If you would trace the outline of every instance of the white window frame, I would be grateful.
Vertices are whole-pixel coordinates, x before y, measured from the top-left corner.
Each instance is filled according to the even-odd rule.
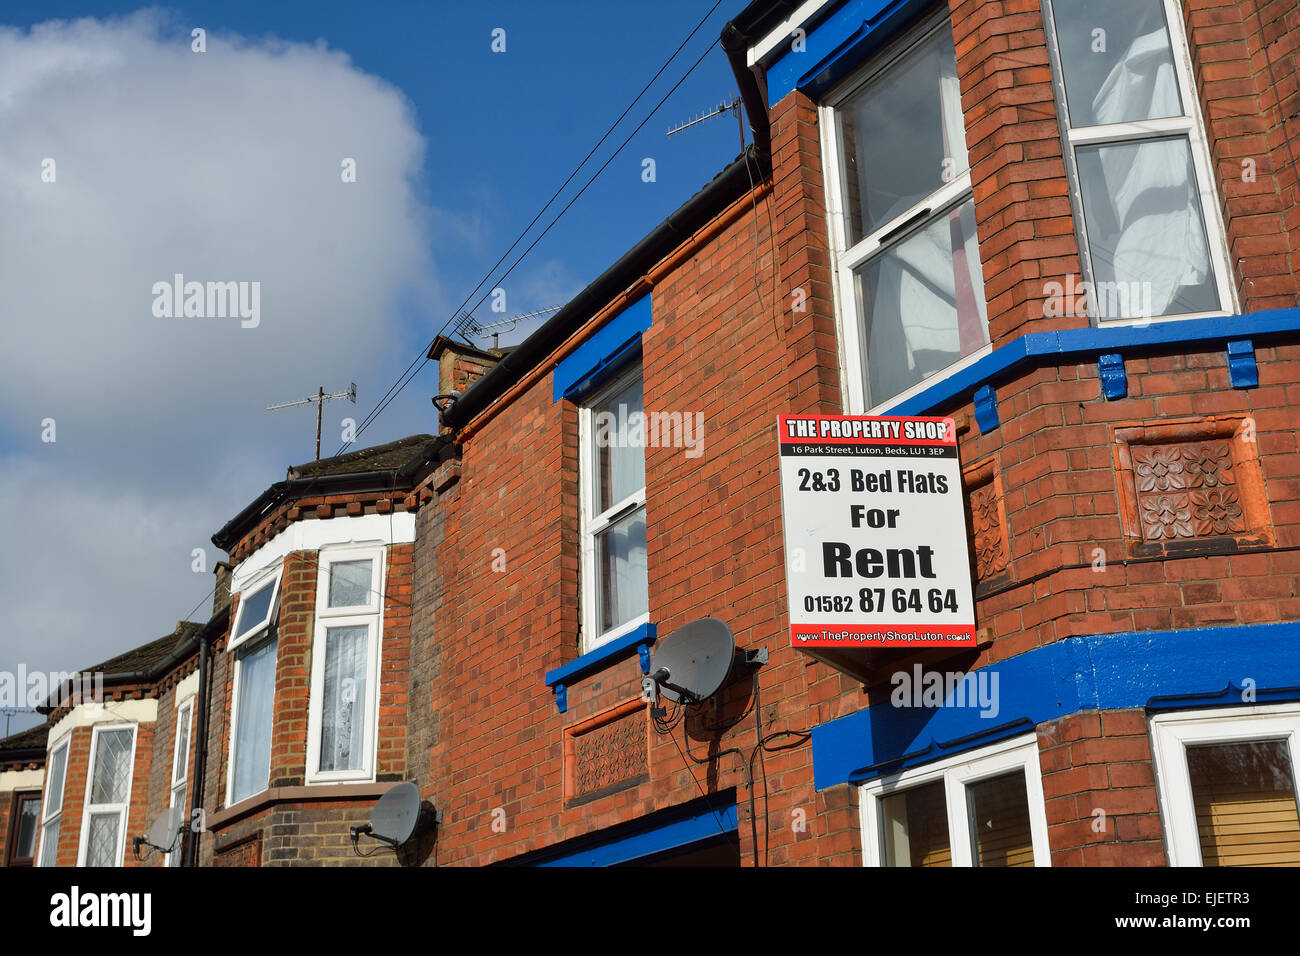
[[[971,845],[966,786],[1022,768],[1025,774],[1032,843],[1035,866],[1051,866],[1037,736],[1024,736],[873,780],[859,786],[863,866],[884,867],[882,799],[896,793],[941,780],[944,784],[952,866],[972,866],[973,852]]]
[[[228,747],[225,803],[227,807],[233,805],[234,782],[236,770],[236,748],[238,737],[239,719],[238,706],[242,665],[242,655],[233,655],[231,694],[230,738]],[[268,784],[260,790],[241,798],[241,802],[269,790],[269,773],[271,759],[274,755],[274,723],[275,715],[273,702],[270,732],[272,736],[271,755],[268,759]],[[275,674],[278,675],[279,634],[273,638],[276,644],[276,661]],[[265,637],[265,630],[261,636]],[[274,676],[272,683],[274,689]]]
[[[323,548],[319,553],[315,628],[314,626],[307,751],[307,785],[347,782],[374,782],[377,760],[379,667],[381,656],[386,549],[382,547]],[[362,767],[355,770],[320,771],[320,737],[323,725],[324,687],[328,627],[367,626],[366,693],[362,714],[364,719]],[[333,564],[366,559],[373,561],[369,604],[336,608],[328,607],[330,574]]]
[[[845,102],[945,26],[952,28],[949,13],[945,6],[911,28],[872,57],[869,63],[836,89],[818,108],[832,274],[832,297],[839,343],[842,400],[847,414],[879,414],[961,371],[993,351],[991,342],[896,395],[870,406],[866,370],[863,366],[862,329],[856,306],[853,270],[888,247],[894,247],[974,196],[969,167],[949,182],[853,244],[852,240],[840,147],[842,142],[841,107]],[[982,281],[977,291],[981,299],[986,297]]]
[[[1220,203],[1197,90],[1179,0],[1161,0],[1184,116],[1075,128],[1070,125],[1065,85],[1065,74],[1054,21],[1053,0],[1041,0],[1048,50],[1076,235],[1079,243],[1081,278],[1095,289],[1095,279],[1075,150],[1079,147],[1178,137],[1187,138],[1197,180],[1196,189],[1206,232],[1207,249],[1221,306],[1220,310],[1136,318],[1105,318],[1097,315],[1094,301],[1087,302],[1088,317],[1094,326],[1142,326],[1162,322],[1232,315],[1239,311]]]
[[[266,570],[254,578],[239,591],[239,604],[234,622],[230,632],[231,638],[226,651],[232,651],[257,638],[266,632],[275,616],[277,610],[283,566],[283,561],[277,561],[273,567]],[[245,611],[245,598],[261,590],[269,582],[272,589],[271,596],[266,615],[252,628],[242,636],[236,637],[242,624]]]
[[[112,866],[117,867],[124,865],[129,811],[133,785],[134,767],[138,737],[136,723],[105,723],[94,725],[87,769],[86,786],[78,848],[78,867],[86,866],[89,828],[92,815],[105,815],[116,812],[119,817],[117,836],[117,845]],[[126,803],[91,804],[94,785],[96,764],[100,736],[106,732],[130,731],[131,744],[126,787]]]
[[[1155,715],[1149,720],[1155,768],[1169,866],[1190,867],[1204,866],[1186,756],[1187,745],[1286,739],[1292,764],[1293,785],[1300,789],[1300,723],[1300,704],[1288,703],[1202,710]]]
[[[182,789],[188,797],[189,768],[194,759],[191,749],[193,737],[192,730],[195,706],[195,697],[191,695],[182,700],[178,700],[176,708],[176,729],[172,759],[172,770],[169,793],[169,808],[178,807],[177,798]],[[165,854],[164,865],[169,867],[180,865],[181,846],[174,852]],[[185,753],[185,761],[177,774],[177,758],[184,731]],[[187,806],[180,806],[183,818],[188,824],[189,812]]]
[[[33,866],[42,866],[41,861],[48,829],[53,824],[59,824],[61,837],[64,802],[67,791],[68,759],[70,755],[70,746],[71,734],[69,733],[49,749],[46,762],[47,774],[42,796],[40,827]],[[51,812],[50,787],[54,776],[49,771],[53,766],[59,751],[63,751],[64,765],[57,808]],[[53,865],[57,865],[57,840],[54,851],[55,860]]]
[[[593,441],[594,435],[593,416],[594,406],[607,396],[620,390],[640,378],[644,389],[643,364],[638,358],[631,366],[585,399],[579,409],[579,463],[580,481],[579,530],[581,546],[580,567],[580,587],[582,607],[582,652],[589,652],[649,622],[649,611],[603,633],[597,633],[599,618],[599,585],[597,569],[596,545],[599,535],[613,524],[638,510],[646,508],[646,485],[596,516],[590,516],[591,505],[595,501],[596,451]]]

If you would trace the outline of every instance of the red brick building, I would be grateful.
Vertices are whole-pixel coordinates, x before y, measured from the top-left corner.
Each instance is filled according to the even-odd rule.
[[[348,831],[396,781],[415,781],[424,804],[415,838],[367,861],[403,865],[1300,865],[1295,776],[1300,750],[1300,461],[1294,411],[1300,401],[1299,10],[1270,0],[810,0],[757,0],[721,36],[745,104],[752,145],[516,348],[488,351],[438,339],[440,431],[305,467],[269,489],[213,538],[230,555],[229,603],[165,665],[125,690],[151,700],[155,716],[139,723],[135,778],[124,832],[135,833],[172,799],[179,689],[192,669],[205,675],[194,783],[205,834],[186,846],[201,865],[353,862]],[[776,425],[778,414],[951,417],[958,437],[978,646],[807,654],[791,646]],[[652,712],[641,685],[666,634],[706,616],[724,621],[747,656],[708,701]],[[64,738],[83,795],[93,727],[50,731],[47,768]],[[57,863],[76,864],[80,846],[59,838]]]

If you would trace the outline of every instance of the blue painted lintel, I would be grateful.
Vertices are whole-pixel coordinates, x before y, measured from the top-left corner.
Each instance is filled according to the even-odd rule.
[[[545,684],[554,690],[558,710],[562,713],[567,712],[567,687],[575,681],[596,670],[602,669],[636,652],[639,656],[643,675],[649,671],[649,649],[657,640],[657,629],[655,623],[646,623],[584,654],[565,664],[546,673]]]

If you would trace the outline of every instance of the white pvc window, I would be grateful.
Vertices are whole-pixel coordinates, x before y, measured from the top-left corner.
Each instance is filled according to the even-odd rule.
[[[227,804],[233,804],[268,788],[269,777],[276,666],[278,639],[272,636],[266,640],[242,648],[236,654],[234,664],[230,768],[227,790]]]
[[[588,651],[649,621],[646,549],[646,525],[644,407],[641,369],[639,365],[606,387],[580,409],[580,490],[581,580],[583,615],[584,651]]]
[[[70,737],[65,739],[50,751],[45,794],[42,803],[42,821],[40,843],[37,861],[38,866],[55,866],[61,825]]]
[[[132,784],[136,730],[135,725],[119,726],[96,726],[93,730],[86,798],[79,844],[78,866],[115,867],[123,865],[126,839],[127,816]]]
[[[1233,296],[1211,167],[1176,0],[1043,0],[1048,30],[1084,277],[1094,294],[1085,298],[1094,320],[1147,320],[1154,317],[1219,315],[1233,308]]]
[[[232,651],[241,645],[264,634],[270,626],[277,610],[282,566],[278,567],[262,575],[240,592],[237,612],[228,647]]]
[[[1297,768],[1300,764],[1300,706],[1287,704],[1166,714],[1151,718],[1151,729],[1169,865],[1173,866],[1300,866],[1300,820],[1297,809]]]
[[[384,550],[375,548],[320,551],[307,758],[308,780],[312,783],[374,780],[377,729],[378,689]]]
[[[184,819],[188,822],[189,814],[187,803],[190,754],[194,705],[194,698],[189,698],[177,708],[176,729],[170,786],[169,808],[180,808]],[[165,865],[171,867],[180,866],[182,861],[181,844],[177,843],[176,851],[166,854]]]
[[[865,866],[1051,866],[1036,737],[1022,738],[866,783],[860,789],[860,804]]]
[[[930,21],[878,57],[821,107],[828,212],[848,410],[859,413],[880,408],[918,390],[932,377],[956,370],[989,350],[989,332],[951,24],[946,16]]]

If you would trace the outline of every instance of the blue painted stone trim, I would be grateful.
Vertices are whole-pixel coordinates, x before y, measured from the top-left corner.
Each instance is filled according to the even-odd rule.
[[[999,420],[996,393],[990,385],[984,385],[975,392],[974,397],[975,414],[976,420],[982,434],[987,434],[999,426]]]
[[[803,51],[796,51],[792,40],[781,47],[784,51],[769,63],[766,71],[769,105],[776,104],[796,87],[815,98],[849,75],[871,55],[906,29],[918,15],[931,5],[931,0],[850,0],[827,14],[806,33]]]
[[[533,864],[542,867],[597,867],[617,865],[667,851],[684,848],[702,841],[719,838],[733,838],[739,827],[734,790],[709,796],[700,798],[667,811],[660,812],[630,827],[621,828],[617,835],[595,840],[585,839],[579,849],[557,848],[559,855],[550,856]]]
[[[1103,353],[1098,360],[1099,376],[1101,380],[1103,395],[1108,400],[1114,400],[1126,397],[1128,388],[1126,372],[1122,355],[1118,353]]]
[[[1131,353],[1182,348],[1186,351],[1204,351],[1206,346],[1224,346],[1235,340],[1257,340],[1300,332],[1300,307],[1249,313],[1243,315],[1161,322],[1142,327],[1101,327],[1026,334],[992,351],[983,358],[880,413],[886,415],[926,415],[958,399],[964,398],[985,384],[996,384],[1016,374],[1039,366],[1068,364],[1093,359],[1105,353]]]
[[[1227,343],[1228,365],[1232,387],[1239,389],[1258,387],[1258,372],[1253,343],[1251,339],[1232,340]]]
[[[973,672],[989,674],[987,688],[996,674],[996,708],[975,706],[895,707],[887,701],[812,729],[815,788],[820,789],[847,782],[855,783],[930,762],[1020,734],[1042,723],[1090,710],[1190,708],[1243,702],[1242,684],[1253,680],[1255,703],[1300,700],[1300,622],[1156,632],[1130,632],[1065,639]]]
[[[621,365],[640,349],[642,335],[652,324],[652,297],[647,293],[609,320],[557,365],[553,377],[553,395],[555,402],[563,399],[578,400],[618,372]]]
[[[648,650],[658,637],[655,623],[646,623],[557,668],[546,673],[545,682],[554,691],[559,712],[567,712],[567,687],[576,680],[596,670],[602,669],[636,652],[639,654],[642,674],[648,673],[650,659]]]

